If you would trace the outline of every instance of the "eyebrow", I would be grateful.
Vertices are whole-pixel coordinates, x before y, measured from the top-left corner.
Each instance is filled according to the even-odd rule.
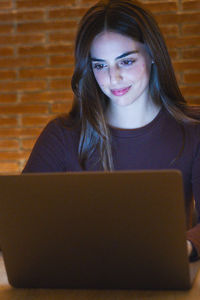
[[[132,51],[126,52],[121,55],[115,58],[117,59],[114,60],[117,60],[125,57],[131,54],[134,54],[140,52],[137,50]],[[93,57],[91,57],[91,61],[95,61],[104,62],[105,60],[104,59],[100,59]]]

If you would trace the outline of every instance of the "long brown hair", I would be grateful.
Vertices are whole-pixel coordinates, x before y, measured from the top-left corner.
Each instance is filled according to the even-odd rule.
[[[105,30],[112,31],[125,35],[144,44],[148,53],[154,62],[152,65],[149,84],[151,97],[156,103],[161,103],[176,120],[181,123],[188,122],[195,122],[195,115],[191,108],[187,106],[178,86],[168,51],[164,39],[156,22],[151,13],[144,9],[138,1],[126,0],[101,0],[87,11],[80,22],[75,43],[75,68],[71,83],[74,94],[74,99],[72,109],[69,115],[73,123],[80,126],[80,136],[78,153],[81,166],[85,169],[85,164],[96,149],[98,151],[103,170],[111,170],[115,167],[113,165],[110,132],[104,117],[104,113],[107,107],[109,100],[100,89],[94,77],[90,59],[90,51],[92,42],[96,35]]]

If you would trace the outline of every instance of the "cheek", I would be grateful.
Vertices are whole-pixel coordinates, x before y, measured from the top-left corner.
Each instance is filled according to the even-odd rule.
[[[135,65],[134,70],[133,68],[129,74],[129,78],[131,75],[133,79],[136,80],[136,81],[146,77],[150,75],[149,74],[150,71],[145,63],[137,65]]]
[[[101,71],[102,72],[94,72],[94,75],[97,82],[100,87],[104,87],[106,84],[106,76],[105,72]]]
[[[131,69],[127,70],[123,73],[123,77],[125,81],[126,79],[129,80],[137,81],[137,79],[141,77],[141,74],[143,71],[141,67],[142,66],[136,66],[136,65]]]

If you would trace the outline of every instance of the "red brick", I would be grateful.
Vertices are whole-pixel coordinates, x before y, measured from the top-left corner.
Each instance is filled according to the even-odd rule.
[[[183,0],[182,6],[183,8],[183,10],[200,10],[200,2],[199,0],[193,1],[194,0],[187,1],[189,0]]]
[[[14,10],[10,12],[0,12],[0,18],[1,22],[11,22],[20,21],[20,22],[24,21],[37,20],[41,20],[44,18],[45,14],[43,10],[39,10],[25,11],[20,11]]]
[[[48,113],[48,107],[45,105],[29,105],[21,104],[18,104],[14,105],[1,105],[0,108],[0,114],[28,114],[35,114],[39,113],[40,114],[44,113]]]
[[[70,6],[75,4],[76,2],[76,0],[47,0],[28,0],[17,0],[16,2],[17,8],[35,8],[41,7],[46,8],[44,7],[61,6]]]
[[[162,32],[164,35],[165,36],[177,36],[179,34],[179,30],[178,25],[162,25],[164,26],[160,26],[160,28]]]
[[[20,70],[19,75],[19,77],[24,78],[37,78],[37,79],[41,78],[45,78],[64,77],[71,77],[73,72],[73,69],[69,67],[64,67],[66,68],[48,68],[28,69]]]
[[[17,100],[17,95],[15,94],[4,94],[0,93],[0,103],[15,103]]]
[[[181,23],[195,23],[200,21],[200,16],[199,12],[195,12],[197,11],[193,12],[187,12],[178,14],[178,22]]]
[[[72,53],[73,49],[74,48],[70,45],[49,45],[51,46],[45,45],[47,46],[33,46],[19,47],[18,51],[19,55],[40,55],[57,54],[61,54]]]
[[[0,34],[9,34],[13,32],[14,30],[14,25],[2,25],[1,23],[0,28]]]
[[[185,97],[188,96],[199,96],[200,94],[200,86],[185,86],[183,87],[184,86],[180,87],[181,91]]]
[[[12,56],[14,53],[14,49],[11,47],[2,47],[4,48],[0,48],[0,56]]]
[[[179,86],[182,80],[182,74],[178,73],[174,74],[176,75],[176,79],[177,79]]]
[[[22,140],[22,149],[25,150],[32,150],[33,147],[36,141],[36,139],[26,139]]]
[[[35,117],[37,116],[29,117],[30,116],[24,117],[22,119],[22,123],[23,127],[32,127],[34,126],[35,128],[40,127],[44,127],[52,118],[53,117],[49,115],[47,116],[41,116]]]
[[[65,18],[63,19],[70,18],[79,18],[83,16],[87,10],[86,8],[71,8],[65,9],[61,8],[63,9],[58,9],[50,10],[48,16],[51,19],[58,19]]]
[[[15,140],[0,140],[0,150],[17,150],[19,147],[19,141]]]
[[[77,22],[75,21],[53,21],[49,22],[45,22],[29,23],[18,24],[17,26],[17,30],[19,33],[30,32],[44,31],[55,30],[60,30],[73,29],[75,26],[76,28]]]
[[[182,72],[190,70],[195,70],[199,71],[200,67],[200,61],[176,61],[174,62],[173,63],[174,67],[177,73],[178,72]]]
[[[154,13],[161,13],[166,12],[168,13],[170,11],[176,11],[177,9],[177,5],[176,1],[169,1],[165,2],[155,1],[150,1],[152,2],[144,3],[144,6],[149,10]]]
[[[8,70],[0,70],[0,80],[4,80],[15,79],[16,77],[16,71]]]
[[[190,98],[186,98],[188,104],[191,105],[195,106],[198,105],[199,107],[200,103],[200,99],[199,98],[191,97]]]
[[[40,81],[36,80],[34,81],[16,81],[8,82],[5,84],[4,82],[0,82],[0,90],[4,92],[23,91],[36,91],[41,90],[46,88],[46,82],[44,81]]]
[[[6,127],[10,126],[9,127],[13,126],[17,126],[18,122],[17,118],[13,117],[5,117],[1,116],[0,119],[0,126],[2,127]]]
[[[80,0],[80,5],[84,5],[89,6],[94,5],[96,2],[93,0]]]
[[[69,112],[70,108],[71,110],[72,102],[67,102],[69,103],[63,103],[53,104],[51,108],[52,112],[53,113],[58,114],[62,113],[66,113]]]
[[[5,9],[9,9],[12,8],[12,0],[6,0],[8,1],[4,0],[6,1],[3,0],[1,1],[0,2],[0,8],[1,10]]]
[[[11,174],[19,172],[19,164],[16,162],[2,162],[1,160],[0,165],[0,173],[3,174]]]
[[[200,72],[196,73],[188,73],[184,74],[184,82],[187,83],[200,83]]]
[[[12,151],[8,152],[8,151],[6,152],[0,152],[0,161],[9,160],[15,160],[24,159],[28,158],[29,152],[27,151]]]
[[[18,58],[11,57],[11,58],[4,59],[6,58],[0,58],[0,68],[8,68],[25,67],[42,66],[44,66],[46,63],[46,58],[44,57],[16,57]]]
[[[164,24],[168,24],[172,25],[173,24],[177,24],[178,22],[178,15],[174,13],[175,14],[169,14],[163,15],[165,14],[159,15],[155,15],[155,17],[157,21],[160,25]]]
[[[29,33],[31,34],[21,35],[20,34],[10,35],[0,36],[0,44],[3,45],[12,45],[33,44],[37,44],[41,43],[45,41],[45,35],[43,34],[35,34]]]
[[[185,35],[194,35],[192,36],[196,35],[199,36],[200,28],[200,24],[196,24],[194,25],[183,25],[182,28],[182,34]]]
[[[166,42],[169,49],[172,48],[176,48],[189,47],[193,47],[200,46],[200,37],[194,37],[188,36],[190,37],[171,37],[167,38]]]
[[[181,50],[182,54],[182,58],[187,59],[200,59],[200,48],[195,48],[191,49],[183,49]]]
[[[52,81],[51,80],[49,85],[50,89],[66,89],[71,87],[71,82],[70,80],[62,79],[56,79]]]
[[[63,65],[67,65],[71,64],[74,65],[74,55],[70,54],[68,55],[58,55],[50,56],[49,60],[49,64],[50,66]]]
[[[179,53],[177,49],[171,49],[173,50],[169,49],[168,48],[170,56],[172,60],[177,60],[179,57]]]
[[[11,128],[13,129],[7,128],[0,128],[0,138],[18,138],[20,135],[20,138],[22,138],[36,137],[40,134],[41,130],[42,129],[36,128]]]
[[[60,101],[64,101],[73,99],[73,94],[71,90],[67,91],[59,92],[50,92],[32,93],[26,93],[21,95],[21,99],[20,99],[22,103],[31,103],[38,102],[43,103],[41,102],[54,103]]]
[[[190,13],[186,12],[188,13],[164,14],[156,15],[155,17],[159,24],[168,24],[185,23],[194,23],[199,22],[200,18],[200,16],[198,12],[194,12]]]
[[[54,33],[54,32],[49,34],[49,42],[52,43],[60,43],[58,44],[63,43],[61,44],[66,43],[70,44],[68,43],[74,44],[75,37],[76,35],[76,31],[71,30],[70,32],[58,32]]]

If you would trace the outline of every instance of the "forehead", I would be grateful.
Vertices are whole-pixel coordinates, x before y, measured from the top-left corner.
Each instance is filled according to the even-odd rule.
[[[143,53],[145,52],[145,49],[143,44],[134,40],[131,38],[116,32],[105,31],[97,35],[94,39],[92,43],[90,51],[91,57],[92,57],[105,60],[115,58],[119,56],[124,53],[131,51],[135,51],[136,50]]]

